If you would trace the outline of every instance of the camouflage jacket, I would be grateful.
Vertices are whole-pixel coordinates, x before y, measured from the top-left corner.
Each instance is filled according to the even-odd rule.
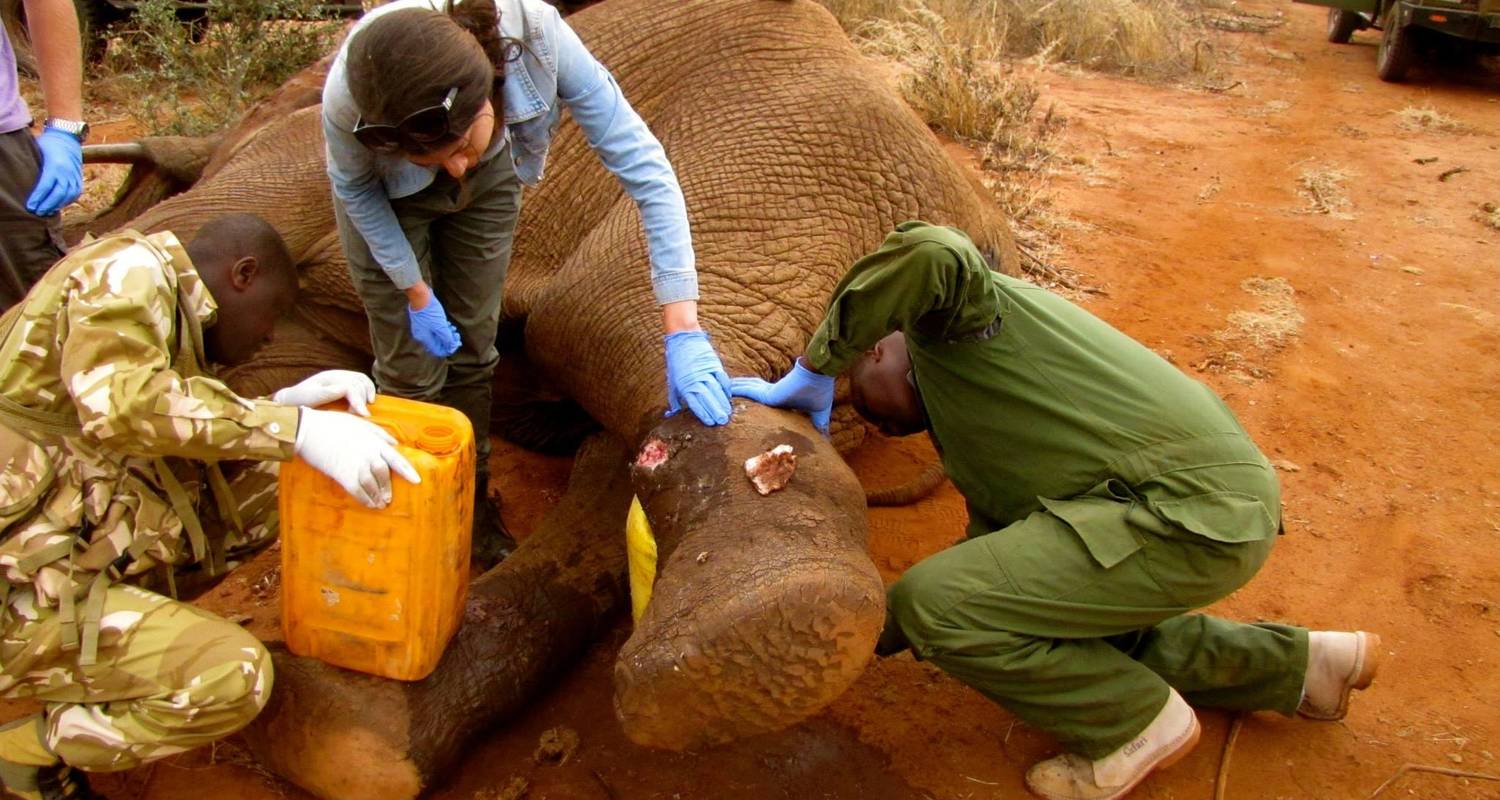
[[[9,584],[31,584],[41,605],[68,605],[90,574],[110,570],[134,575],[159,564],[176,565],[206,556],[196,512],[205,484],[224,482],[213,462],[239,459],[286,460],[293,456],[299,409],[266,401],[241,398],[201,370],[201,327],[212,323],[217,308],[182,247],[170,232],[146,236],[129,231],[85,244],[60,261],[0,323],[0,570]]]

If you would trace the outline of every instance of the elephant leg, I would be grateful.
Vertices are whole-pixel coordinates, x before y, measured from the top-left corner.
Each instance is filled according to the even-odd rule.
[[[509,559],[471,584],[463,623],[433,674],[419,682],[401,683],[336,668],[272,645],[276,679],[269,705],[243,734],[261,764],[325,800],[408,800],[416,797],[452,764],[478,732],[506,719],[546,689],[580,657],[625,604],[623,526],[631,494],[628,472],[629,452],[617,439],[601,434],[590,439],[579,452],[565,497]]]

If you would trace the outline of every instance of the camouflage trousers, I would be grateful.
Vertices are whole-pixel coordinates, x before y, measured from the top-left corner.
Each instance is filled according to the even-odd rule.
[[[278,494],[280,462],[255,462],[234,473],[227,481],[244,530],[238,532],[220,518],[207,486],[193,486],[199,499],[200,517],[205,532],[212,536],[218,532],[228,569],[233,569],[241,560],[267,546],[277,538],[279,531]],[[151,588],[165,590],[158,583],[158,575],[144,572],[136,582]],[[179,566],[176,571],[180,575],[185,568]],[[188,566],[207,567],[206,563]]]
[[[55,610],[35,608],[30,590],[17,592],[9,602],[10,619],[0,639],[0,691],[6,698],[33,698],[46,702],[42,737],[47,748],[71,766],[96,771],[128,769],[151,760],[179,753],[232,734],[252,721],[268,699],[273,676],[271,658],[260,642],[238,625],[184,603],[132,586],[110,586],[104,605],[97,664],[79,667],[76,652],[62,649],[62,625]]]
[[[63,649],[63,625],[56,607],[38,607],[32,586],[13,586],[0,631],[0,697],[35,699],[46,704],[39,734],[45,747],[69,765],[92,771],[123,770],[215,741],[242,728],[255,718],[268,699],[273,677],[271,659],[262,644],[240,626],[192,606],[136,586],[119,584],[108,587],[101,620],[96,664],[80,666],[77,649]],[[279,527],[275,512],[277,463],[267,462],[247,467],[230,481],[245,533],[224,536],[225,549],[232,560],[275,540]],[[206,530],[222,524],[210,510],[201,517]],[[0,760],[21,760],[7,755],[0,738]]]

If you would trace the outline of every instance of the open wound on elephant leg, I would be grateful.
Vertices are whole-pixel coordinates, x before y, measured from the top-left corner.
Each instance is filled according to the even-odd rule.
[[[635,466],[648,470],[653,470],[666,462],[669,456],[669,447],[663,440],[653,437],[643,445],[635,462]]]
[[[796,455],[791,445],[783,444],[745,461],[745,473],[761,496],[766,496],[785,487],[796,470]]]

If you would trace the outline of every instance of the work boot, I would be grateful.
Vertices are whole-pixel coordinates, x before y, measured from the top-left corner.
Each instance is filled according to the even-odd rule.
[[[1121,747],[1100,759],[1092,761],[1076,754],[1066,753],[1034,765],[1025,776],[1027,787],[1034,793],[1049,800],[1112,800],[1123,797],[1155,770],[1170,766],[1185,756],[1196,746],[1202,730],[1193,711],[1177,691],[1170,689],[1167,704],[1141,733]]]
[[[1309,635],[1308,658],[1302,698],[1296,713],[1306,718],[1329,721],[1345,718],[1352,690],[1364,690],[1372,683],[1378,667],[1380,651],[1380,639],[1377,635],[1361,631],[1351,632],[1311,631]]]
[[[92,791],[85,773],[60,762],[54,765],[43,767],[26,766],[7,763],[0,767],[0,775],[7,797],[29,800],[107,800],[102,796]]]
[[[500,563],[514,551],[516,543],[504,523],[496,503],[489,499],[486,491],[480,491],[486,482],[480,482],[476,487],[472,527],[471,562],[482,571],[487,571]]]

